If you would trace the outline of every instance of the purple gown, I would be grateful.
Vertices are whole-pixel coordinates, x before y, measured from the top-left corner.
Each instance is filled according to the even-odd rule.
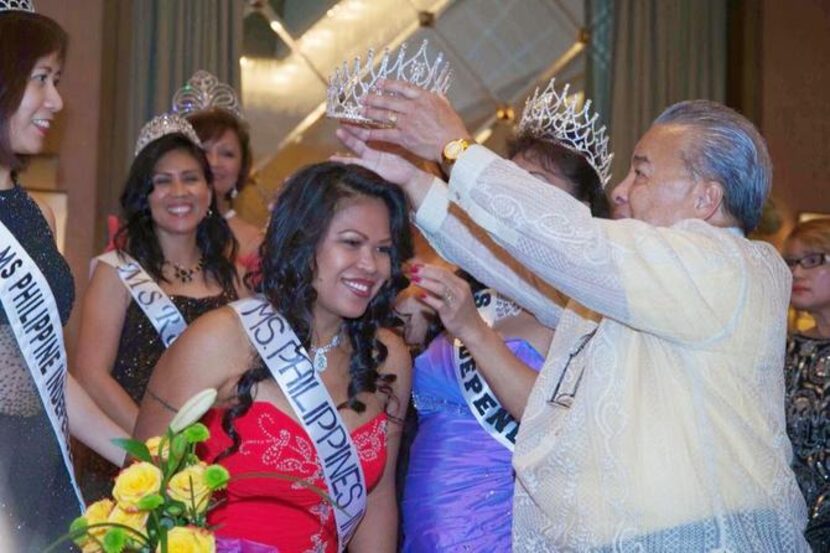
[[[446,335],[442,333],[414,362],[413,400],[418,413],[418,431],[411,448],[402,506],[404,541],[403,551],[410,553],[437,552],[510,552],[514,477],[511,462],[512,453],[486,433],[468,409],[454,376],[451,344]],[[515,355],[537,372],[545,359],[525,340],[509,340],[505,343]]]

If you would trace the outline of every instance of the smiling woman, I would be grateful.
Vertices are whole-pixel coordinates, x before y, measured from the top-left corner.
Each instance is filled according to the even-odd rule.
[[[410,359],[401,339],[381,327],[391,323],[393,299],[406,284],[401,264],[413,254],[403,191],[363,168],[335,163],[321,163],[304,168],[287,181],[277,201],[263,244],[259,295],[205,315],[183,334],[160,360],[141,407],[136,433],[140,439],[164,429],[173,414],[167,406],[179,406],[192,392],[209,386],[219,390],[219,406],[203,418],[211,433],[202,457],[223,464],[232,475],[277,471],[324,490],[354,517],[351,524],[343,524],[341,512],[310,490],[293,482],[251,477],[230,482],[225,500],[208,515],[222,546],[267,552],[338,551],[338,543],[355,553],[390,553],[396,550],[398,517],[395,499],[395,467],[403,419],[410,391]],[[315,413],[325,412],[329,434],[344,437],[336,455],[329,456],[323,448],[327,438],[318,439]],[[347,495],[337,489],[345,474],[357,474]],[[342,467],[332,474],[330,458],[337,458]]]
[[[58,251],[54,239],[54,218],[50,210],[33,199],[18,182],[18,174],[25,166],[27,156],[41,153],[52,119],[64,107],[57,87],[67,46],[67,35],[55,21],[31,12],[27,2],[9,3],[0,0],[0,248],[0,395],[0,504],[0,551],[41,551],[60,534],[79,512],[81,498],[75,485],[67,430],[117,464],[124,458],[108,440],[126,434],[102,414],[68,372],[61,326],[68,321],[74,298],[74,284],[69,267]],[[49,350],[48,363],[33,352]]]
[[[78,379],[104,411],[126,429],[133,430],[141,399],[154,366],[167,346],[198,316],[237,298],[239,281],[233,263],[237,245],[225,220],[217,214],[210,167],[193,130],[183,118],[163,115],[147,124],[139,137],[136,156],[121,197],[124,224],[115,236],[117,250],[99,257],[84,297],[76,361]],[[111,472],[98,462],[85,472],[84,490],[89,499],[97,499],[109,491]]]

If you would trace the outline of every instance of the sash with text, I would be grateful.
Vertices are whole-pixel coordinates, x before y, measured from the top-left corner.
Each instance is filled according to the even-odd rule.
[[[0,222],[0,299],[21,352],[30,372],[58,442],[66,469],[78,500],[82,512],[85,508],[83,498],[75,478],[72,456],[69,447],[69,427],[65,392],[67,373],[67,360],[63,337],[63,329],[55,298],[45,277],[23,247],[6,227]],[[10,443],[3,447],[14,447]],[[30,462],[39,462],[35,458]]]
[[[110,251],[95,258],[113,267],[121,280],[139,307],[147,317],[159,335],[165,348],[169,347],[175,339],[182,334],[187,327],[186,321],[169,297],[136,260],[122,252]]]
[[[461,392],[471,412],[483,429],[492,437],[512,452],[514,450],[519,424],[500,403],[478,370],[476,361],[461,341],[456,338],[453,343],[453,363],[455,375]],[[492,327],[497,317],[497,302],[499,298],[496,292],[490,289],[484,289],[474,294],[474,301],[482,318]]]
[[[229,304],[235,309],[249,338],[288,400],[305,430],[311,438],[322,465],[324,477],[330,494],[335,501],[334,511],[339,543],[339,551],[344,551],[366,509],[367,494],[364,474],[356,448],[336,406],[314,368],[304,347],[284,317],[261,295],[237,301]]]

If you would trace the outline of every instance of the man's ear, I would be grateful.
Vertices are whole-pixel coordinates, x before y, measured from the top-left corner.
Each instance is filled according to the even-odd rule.
[[[724,196],[723,186],[719,182],[709,180],[698,183],[696,192],[695,209],[699,217],[704,220],[707,220],[717,213],[723,202]]]

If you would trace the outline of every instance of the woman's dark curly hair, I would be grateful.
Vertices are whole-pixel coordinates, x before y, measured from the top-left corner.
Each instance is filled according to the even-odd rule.
[[[358,393],[379,391],[393,397],[391,386],[395,376],[377,372],[389,353],[377,336],[378,328],[392,325],[394,318],[392,308],[397,294],[409,284],[402,271],[402,263],[412,257],[413,249],[407,213],[407,201],[402,191],[373,172],[356,165],[325,162],[308,166],[295,173],[285,184],[277,200],[260,250],[261,266],[259,274],[248,274],[246,281],[259,283],[255,286],[287,320],[305,347],[310,348],[312,311],[317,295],[312,285],[315,276],[317,250],[327,233],[334,214],[349,199],[364,197],[382,200],[389,212],[391,244],[390,255],[391,275],[372,299],[361,317],[344,320],[344,327],[352,349],[349,370],[348,400],[337,407],[362,412],[366,406],[356,398]],[[220,458],[229,455],[239,447],[240,439],[233,426],[233,421],[247,412],[252,403],[252,390],[257,383],[271,376],[261,360],[244,374],[237,385],[237,403],[223,414],[223,428],[234,443]]]
[[[569,191],[576,199],[587,203],[593,216],[607,219],[610,215],[610,206],[599,177],[596,171],[583,155],[559,143],[540,139],[525,133],[517,136],[508,142],[508,157],[512,158],[521,153],[530,160],[538,163],[547,170],[562,177],[570,183],[573,189]]]
[[[149,205],[149,196],[154,189],[153,174],[158,161],[166,154],[172,151],[181,151],[193,157],[199,164],[210,188],[212,189],[212,174],[203,150],[183,134],[173,133],[163,136],[145,146],[132,163],[125,187],[120,199],[122,208],[122,224],[115,236],[115,243],[119,250],[131,255],[157,281],[167,281],[163,274],[164,257],[156,232]],[[217,211],[215,195],[212,195],[209,212],[197,226],[196,241],[204,262],[203,272],[216,280],[227,293],[233,292],[238,279],[234,263],[238,245],[226,221]]]

